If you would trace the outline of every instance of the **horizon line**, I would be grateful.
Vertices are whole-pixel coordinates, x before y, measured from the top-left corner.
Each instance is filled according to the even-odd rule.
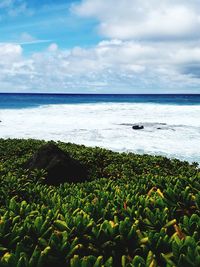
[[[42,95],[200,95],[200,93],[73,93],[55,92],[0,92],[0,94],[19,94]]]

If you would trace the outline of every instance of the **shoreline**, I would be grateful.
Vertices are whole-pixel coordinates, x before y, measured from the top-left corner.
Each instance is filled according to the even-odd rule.
[[[44,139],[32,138],[28,138],[30,137],[24,138],[4,138],[0,137],[0,141],[16,141],[23,142],[23,141],[27,142],[31,141],[36,142],[40,142],[45,143],[52,142],[58,144],[67,144],[71,146],[75,146],[75,147],[79,148],[83,147],[87,149],[87,148],[93,150],[93,149],[97,149],[110,152],[111,153],[115,153],[121,155],[128,155],[126,156],[132,155],[141,157],[145,156],[143,157],[161,158],[166,159],[172,161],[178,161],[180,162],[190,164],[188,165],[198,164],[199,168],[198,166],[197,169],[200,168],[200,162],[193,160],[195,161],[190,161],[176,157],[170,157],[166,155],[160,154],[154,154],[142,152],[125,150],[118,150],[112,149],[105,147],[98,146],[96,145],[92,146],[79,143],[75,143],[61,140],[54,139],[48,139],[42,138]]]

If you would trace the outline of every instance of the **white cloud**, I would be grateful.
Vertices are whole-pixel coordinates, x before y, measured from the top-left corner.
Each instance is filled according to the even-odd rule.
[[[181,50],[179,46],[161,44],[157,44],[156,48],[154,44],[139,43],[131,41],[122,41],[114,40],[100,42],[97,46],[87,49],[76,47],[70,50],[60,50],[56,44],[51,44],[45,52],[36,53],[27,58],[23,55],[23,51],[21,45],[7,44],[0,44],[0,58],[2,59],[0,65],[0,85],[1,91],[9,90],[24,91],[50,91],[85,92],[155,92],[162,89],[162,92],[173,92],[175,87],[176,92],[190,88],[197,88],[200,84],[198,77],[198,73],[196,66],[200,65],[200,52],[198,46],[194,50],[194,45],[186,45]],[[194,60],[196,57],[196,65],[190,65]]]
[[[22,49],[20,45],[14,44],[9,44],[0,43],[0,54],[1,64],[6,64],[14,62],[14,61],[18,61],[21,57],[22,53]]]
[[[21,33],[20,37],[20,41],[23,42],[32,42],[36,40],[37,39],[33,37],[33,36],[26,32],[22,32],[24,33]]]
[[[50,40],[46,40],[38,39],[26,32],[22,32],[24,33],[21,33],[19,37],[18,36],[17,41],[16,43],[20,45],[38,44],[39,43],[49,43],[52,41]]]
[[[58,45],[55,43],[54,43],[50,44],[50,46],[48,47],[48,51],[51,52],[56,52],[58,49]]]
[[[34,14],[34,10],[29,8],[28,9],[27,1],[25,0],[1,0],[0,3],[0,10],[3,10],[4,12],[4,14],[0,17],[3,18],[4,18],[8,16],[13,17],[15,17],[21,15],[30,16]]]
[[[82,0],[81,3],[73,6],[72,10],[77,14],[84,17],[93,17],[99,21],[99,30],[102,35],[111,38],[145,40],[175,39],[200,37],[199,27],[200,29],[200,9],[199,0],[192,0],[188,1],[184,0],[175,0],[171,1],[167,0],[130,0]]]
[[[176,0],[172,1],[166,0],[95,0],[83,0],[82,2],[73,6],[73,12],[84,17],[93,17],[99,21],[99,30],[107,39],[90,48],[75,47],[70,49],[61,50],[56,43],[48,40],[39,40],[25,31],[20,35],[17,43],[0,43],[0,91],[33,91],[95,92],[130,92],[134,93],[179,92],[199,92],[200,82],[200,41],[199,20],[200,8],[197,0]],[[50,42],[45,51],[26,56],[22,48],[26,44],[40,43],[42,42]],[[0,3],[0,8],[14,9],[13,3],[24,4],[23,0],[5,0]],[[21,12],[25,12],[22,7]]]

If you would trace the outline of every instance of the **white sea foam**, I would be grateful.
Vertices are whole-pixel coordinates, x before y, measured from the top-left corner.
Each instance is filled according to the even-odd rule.
[[[42,106],[37,108],[21,109],[0,109],[0,138],[33,138],[49,140],[58,140],[91,146],[98,146],[108,148],[117,151],[130,151],[138,153],[147,153],[157,155],[164,155],[170,157],[176,157],[184,160],[200,162],[200,105],[184,106],[153,104],[115,103],[98,103],[94,104],[78,104]],[[133,130],[131,125],[140,123],[144,124],[144,130]]]

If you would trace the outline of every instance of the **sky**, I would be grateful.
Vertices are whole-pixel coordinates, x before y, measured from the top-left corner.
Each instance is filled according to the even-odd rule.
[[[13,92],[88,93],[200,93],[200,0],[84,0],[0,0],[0,92]]]

